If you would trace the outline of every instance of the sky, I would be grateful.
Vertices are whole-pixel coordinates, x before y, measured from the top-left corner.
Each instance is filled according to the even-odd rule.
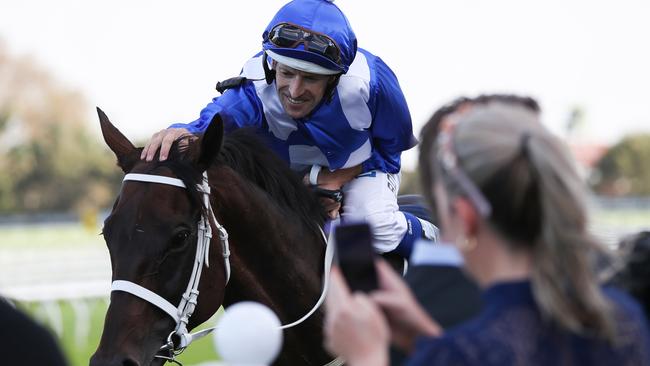
[[[416,135],[435,109],[458,96],[498,92],[525,94],[538,98],[544,111],[543,120],[553,131],[564,136],[566,123],[572,108],[578,107],[585,111],[584,123],[570,136],[578,141],[611,144],[627,134],[639,131],[650,132],[650,2],[643,0],[597,1],[547,0],[400,0],[335,0],[336,4],[346,13],[362,47],[381,57],[397,75],[410,108]],[[284,4],[285,0],[190,0],[186,1],[108,0],[0,0],[0,37],[13,55],[31,57],[68,88],[81,91],[86,97],[89,125],[98,132],[94,107],[99,105],[126,137],[142,140],[172,123],[192,121],[209,101],[218,94],[214,89],[216,82],[237,75],[244,62],[261,49],[261,34],[275,12]],[[416,148],[403,156],[405,169],[413,169],[416,164]]]

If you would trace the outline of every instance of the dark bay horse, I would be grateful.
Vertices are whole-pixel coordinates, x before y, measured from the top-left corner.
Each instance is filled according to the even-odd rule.
[[[287,166],[246,131],[233,133],[224,138],[222,123],[217,117],[200,139],[184,147],[175,144],[166,162],[145,162],[139,158],[141,151],[113,126],[104,113],[98,109],[104,139],[117,158],[119,167],[126,173],[171,178],[185,187],[138,180],[125,180],[111,212],[104,224],[103,234],[110,253],[113,281],[133,283],[157,295],[174,306],[180,302],[192,275],[200,228],[196,224],[207,215],[200,186],[206,171],[210,189],[209,204],[216,220],[209,220],[215,234],[219,223],[227,229],[232,273],[227,283],[226,259],[222,254],[223,239],[216,235],[207,241],[210,249],[198,285],[198,302],[186,328],[192,329],[212,316],[220,306],[246,300],[261,302],[271,308],[284,324],[297,320],[312,308],[320,297],[325,245],[319,227],[324,221],[324,213],[317,200]],[[129,292],[113,290],[100,343],[90,362],[91,366],[125,366],[162,365],[166,360],[154,357],[176,327],[174,319],[159,307]],[[322,347],[322,312],[318,310],[301,324],[284,331],[284,345],[275,365],[324,365],[333,359]]]

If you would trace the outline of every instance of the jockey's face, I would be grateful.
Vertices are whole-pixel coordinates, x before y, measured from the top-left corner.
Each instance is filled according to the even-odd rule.
[[[310,73],[301,71],[287,66],[280,63],[275,63],[276,73],[276,84],[279,98],[284,109],[289,116],[296,119],[305,117],[310,114],[323,98],[330,76]]]

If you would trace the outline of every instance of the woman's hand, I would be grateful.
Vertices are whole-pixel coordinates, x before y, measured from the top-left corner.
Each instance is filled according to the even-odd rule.
[[[428,315],[415,299],[411,291],[401,277],[383,260],[378,260],[376,264],[379,280],[379,285],[380,289],[371,293],[371,297],[376,304],[380,306],[383,311],[390,326],[392,341],[395,345],[399,347],[408,353],[412,351],[415,343],[415,339],[419,336],[439,336],[442,332],[442,328],[432,319]]]
[[[365,294],[357,292],[351,294],[338,267],[333,267],[331,272],[330,283],[326,301],[326,311],[324,331],[325,335],[325,346],[332,353],[343,358],[347,364],[354,366],[361,366],[370,365],[375,366],[388,365],[388,346],[390,336],[388,326],[384,317],[377,305]]]

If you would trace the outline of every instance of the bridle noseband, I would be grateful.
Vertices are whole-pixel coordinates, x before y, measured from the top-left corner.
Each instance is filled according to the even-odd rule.
[[[212,234],[212,229],[209,218],[203,213],[198,223],[196,254],[191,276],[186,289],[178,306],[175,306],[161,296],[135,283],[124,280],[114,280],[111,287],[112,291],[121,291],[129,293],[149,302],[167,313],[176,323],[176,329],[169,335],[167,344],[160,349],[176,352],[182,351],[194,340],[201,338],[188,332],[187,327],[189,320],[195,309],[199,293],[198,289],[203,265],[209,268],[209,251]],[[203,172],[202,184],[196,186],[203,195],[203,204],[219,233],[219,237],[222,245],[226,276],[226,286],[229,280],[231,271],[229,258],[230,254],[227,230],[217,221],[210,203],[210,188],[208,182],[207,172]],[[180,179],[157,175],[129,173],[125,175],[123,181],[135,181],[171,185],[186,189],[186,185]],[[174,334],[179,338],[178,345],[171,341]]]

